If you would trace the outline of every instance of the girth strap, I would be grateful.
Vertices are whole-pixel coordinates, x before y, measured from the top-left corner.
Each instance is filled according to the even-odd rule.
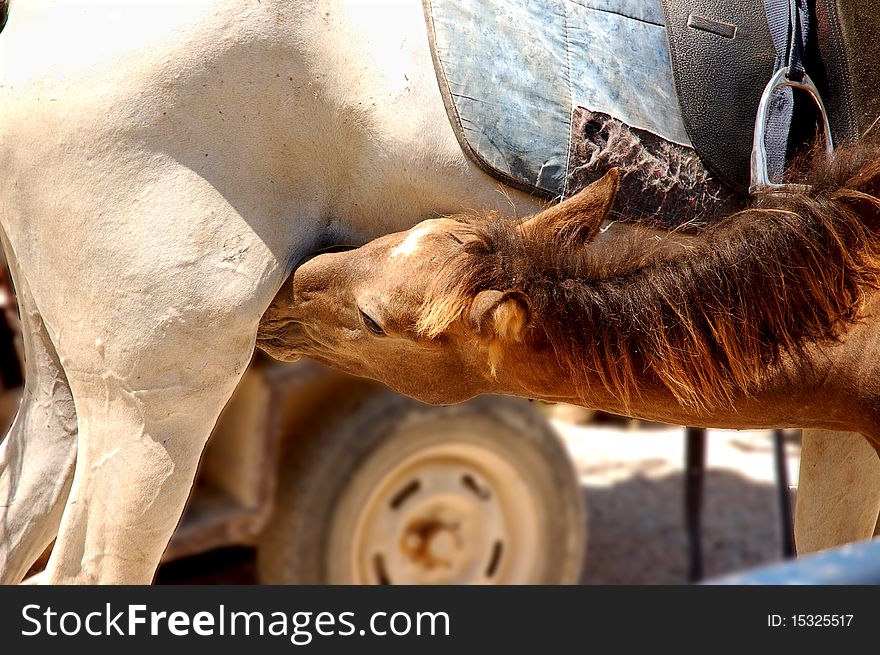
[[[776,53],[774,72],[786,66],[791,72],[790,76],[794,79],[802,79],[804,72],[803,54],[806,48],[810,25],[809,9],[805,0],[764,0],[769,31]],[[775,182],[781,182],[787,157],[789,138],[795,103],[793,87],[786,86],[776,89],[771,100],[769,115],[767,122],[765,145],[767,153],[767,166],[770,179]]]

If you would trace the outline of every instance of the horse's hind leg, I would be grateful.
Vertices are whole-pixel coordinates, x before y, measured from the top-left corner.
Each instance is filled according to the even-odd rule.
[[[18,279],[17,286],[27,371],[21,404],[15,419],[5,439],[0,445],[0,583],[9,584],[19,582],[36,559],[56,535],[73,475],[77,444],[77,430],[76,415],[69,386],[52,343],[23,281]]]
[[[248,363],[252,351],[255,329],[249,327],[246,333],[220,335],[221,342],[208,345],[206,336],[200,346],[166,335],[142,359],[134,374],[121,376],[109,368],[102,371],[83,369],[75,359],[63,358],[76,405],[79,432],[77,458],[73,484],[55,544],[42,582],[57,584],[150,584],[163,552],[177,524],[190,491],[204,445],[223,406]],[[178,362],[187,354],[187,362]]]
[[[871,537],[875,530],[880,510],[880,458],[872,445],[861,435],[854,433],[813,430],[804,430],[797,497],[795,525],[797,550],[800,555]]]

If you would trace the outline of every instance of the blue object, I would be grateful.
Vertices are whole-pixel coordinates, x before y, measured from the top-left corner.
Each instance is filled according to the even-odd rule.
[[[712,585],[880,585],[880,538],[847,545],[779,564],[760,568],[744,573],[721,577],[704,583]]]

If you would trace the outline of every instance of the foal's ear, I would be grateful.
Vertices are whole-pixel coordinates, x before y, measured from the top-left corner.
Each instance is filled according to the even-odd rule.
[[[513,342],[522,341],[531,317],[530,305],[527,296],[523,293],[517,290],[500,291],[496,290],[486,290],[477,294],[472,303],[469,314],[470,325],[482,336]]]
[[[611,209],[619,188],[619,170],[613,167],[601,178],[570,198],[537,214],[523,223],[521,227],[527,238],[542,240],[554,240],[562,246],[579,247],[593,240],[598,233],[602,223],[607,217]]]

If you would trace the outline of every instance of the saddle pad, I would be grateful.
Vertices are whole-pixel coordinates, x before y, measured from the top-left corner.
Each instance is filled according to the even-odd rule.
[[[519,189],[553,198],[569,196],[613,166],[621,167],[625,218],[657,220],[665,225],[707,219],[700,212],[720,209],[709,205],[730,195],[708,172],[694,152],[679,112],[660,0],[424,0],[435,66],[449,116],[463,149],[487,172]]]

